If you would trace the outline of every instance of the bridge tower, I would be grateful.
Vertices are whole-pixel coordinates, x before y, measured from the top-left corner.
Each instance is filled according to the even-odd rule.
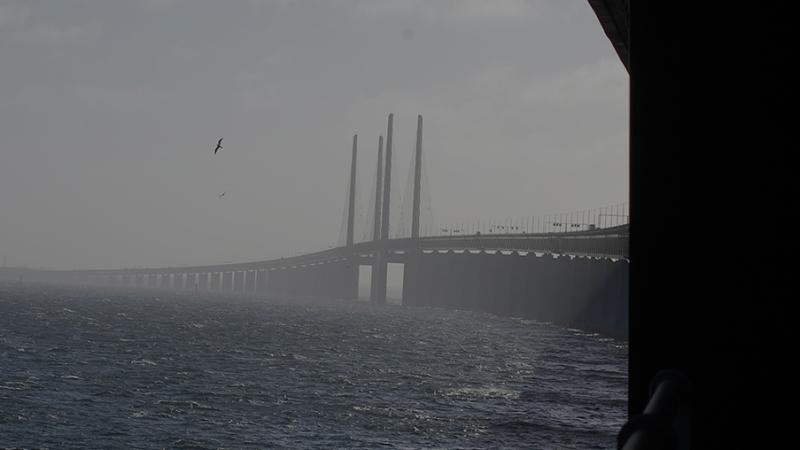
[[[372,240],[376,242],[381,239],[382,196],[383,170],[383,137],[381,134],[378,141],[378,153],[376,175],[375,197],[373,221],[373,229]],[[375,301],[374,296],[378,289],[377,285],[379,277],[377,276],[378,264],[378,257],[375,253],[372,268],[372,272],[370,290],[371,301]]]
[[[388,117],[386,144],[386,155],[384,165],[383,187],[381,207],[380,239],[384,244],[389,238],[390,210],[391,178],[392,148],[393,124],[393,115],[391,112]],[[371,302],[382,304],[386,303],[387,274],[388,255],[384,249],[380,249],[375,252],[372,273],[372,281],[370,297]]]
[[[354,244],[355,209],[356,191],[357,167],[357,151],[358,137],[357,134],[353,136],[352,147],[352,153],[349,189],[347,227],[346,233],[347,233],[346,243],[347,247],[352,248]],[[351,254],[349,258],[341,263],[344,264],[345,288],[343,295],[347,300],[356,300],[358,296],[358,284],[359,268],[357,255]]]
[[[411,239],[419,239],[420,217],[421,176],[422,156],[422,132],[423,120],[422,115],[418,115],[416,141],[414,173],[413,207],[412,216],[412,222]]]
[[[403,295],[402,304],[418,304],[423,296],[427,294],[423,291],[429,287],[422,282],[420,267],[422,263],[422,255],[420,249],[409,250],[404,263]],[[414,241],[419,239],[420,223],[421,193],[422,153],[422,140],[423,120],[422,115],[418,115],[414,164],[413,204],[411,237]]]
[[[350,175],[350,183],[348,203],[347,230],[346,244],[348,247],[352,247],[354,242],[354,229],[355,207],[357,156],[357,134],[353,136],[351,168]]]
[[[373,240],[376,241],[380,239],[381,227],[381,216],[382,212],[381,207],[382,184],[383,156],[383,136],[379,136],[378,147],[377,169],[376,174],[376,185],[374,209],[373,228]]]

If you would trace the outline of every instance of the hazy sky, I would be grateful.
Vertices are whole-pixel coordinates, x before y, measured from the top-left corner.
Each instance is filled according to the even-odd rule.
[[[385,133],[387,113],[395,112],[396,190],[404,188],[413,147],[416,113],[425,116],[424,144],[434,216],[437,223],[565,212],[628,200],[628,77],[586,0],[514,1],[431,0],[209,1],[190,0],[106,1],[0,1],[0,255],[10,265],[61,268],[160,266],[259,260],[321,249],[337,243],[348,176],[351,135],[359,133],[361,196],[366,204],[374,169],[378,135]],[[224,137],[222,152],[212,155],[218,137]]]

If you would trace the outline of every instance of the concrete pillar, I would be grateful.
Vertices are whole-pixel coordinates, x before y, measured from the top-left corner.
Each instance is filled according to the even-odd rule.
[[[294,268],[292,273],[293,277],[293,281],[292,285],[293,289],[293,294],[296,296],[308,296],[312,290],[311,279],[310,281],[308,275],[309,271],[307,266],[299,265]]]
[[[199,274],[199,282],[198,284],[199,290],[203,291],[207,291],[209,288],[209,273],[205,272]]]
[[[495,286],[495,254],[491,254],[483,252],[476,256],[479,258],[479,265],[478,269],[480,276],[481,283],[478,290],[480,293],[480,300],[477,307],[479,311],[494,312]]]
[[[289,267],[283,267],[276,270],[274,278],[276,282],[276,295],[281,296],[287,296],[289,293],[288,283],[289,283]]]
[[[322,282],[319,275],[321,267],[321,263],[313,263],[315,264],[310,264],[304,267],[302,275],[304,281],[302,286],[305,288],[304,295],[315,297],[321,297],[323,289]]]
[[[514,252],[508,255],[498,252],[500,256],[498,260],[497,297],[497,302],[496,302],[498,314],[506,316],[511,314],[513,301],[514,267],[517,262],[518,255]]]
[[[589,257],[581,257],[574,260],[577,262],[579,279],[577,280],[575,293],[577,302],[581,312],[581,317],[583,322],[588,324],[599,332],[605,327],[599,319],[602,315],[597,306],[594,300],[594,293],[596,288],[595,267],[594,260]]]
[[[418,292],[419,306],[428,307],[433,306],[435,303],[434,299],[435,293],[434,264],[435,252],[431,253],[422,252],[420,256],[419,273],[418,271],[419,288]]]
[[[234,292],[245,293],[245,281],[246,271],[236,271],[234,274]]]
[[[570,302],[569,291],[569,284],[571,284],[569,271],[570,261],[568,256],[560,253],[559,257],[554,259],[554,272],[553,277],[555,286],[553,303],[555,316],[553,321],[558,324],[563,325],[569,324],[574,313]]]
[[[267,278],[269,271],[264,269],[260,269],[256,271],[255,290],[256,294],[266,294],[267,290]]]
[[[392,148],[393,126],[393,114],[389,114],[387,128],[386,151],[386,157],[384,165],[384,177],[381,225],[381,241],[385,242],[389,239],[390,225],[390,212],[391,208],[390,203],[391,183]],[[375,266],[373,268],[373,277],[377,281],[372,285],[371,301],[375,303],[382,304],[386,304],[387,272],[388,256],[385,250],[381,249],[376,252]]]
[[[344,300],[353,301],[358,301],[358,296],[360,271],[359,270],[359,257],[356,255],[352,255],[342,261],[343,267],[344,277],[341,281],[341,286],[345,287],[342,297]]]
[[[211,272],[209,275],[209,290],[212,291],[219,291],[221,287],[221,282],[220,273],[218,272]]]
[[[290,267],[284,267],[279,270],[279,285],[278,283],[279,288],[277,292],[279,296],[288,296],[290,293],[289,285],[290,281]]]
[[[567,309],[572,312],[567,323],[569,327],[582,328],[580,324],[584,319],[581,315],[583,311],[580,299],[580,284],[582,280],[580,258],[576,257],[568,257],[564,259],[566,267],[564,280],[565,284],[563,287],[563,302],[567,305]]]
[[[420,216],[421,175],[422,155],[422,128],[423,122],[422,115],[418,115],[416,142],[414,172],[413,204],[412,217],[412,225],[411,238],[415,239],[419,238]]]
[[[505,268],[503,265],[505,257],[500,251],[496,251],[494,254],[488,255],[488,265],[486,273],[487,284],[489,284],[489,294],[486,305],[488,311],[494,314],[501,314],[504,303],[504,297],[505,293],[503,289]]]
[[[459,276],[461,284],[461,291],[460,295],[462,308],[466,310],[479,311],[482,298],[482,292],[484,280],[484,275],[481,270],[481,253],[474,254],[466,251],[461,256],[462,263],[460,263]]]
[[[291,296],[295,297],[302,296],[304,292],[304,287],[305,287],[303,274],[302,267],[298,265],[291,268],[289,272],[289,278],[288,289]]]
[[[462,290],[460,277],[463,263],[462,255],[451,251],[445,255],[444,263],[447,265],[446,278],[446,294],[445,303],[448,308],[457,309],[461,307],[463,300],[461,296]]]
[[[383,251],[379,250],[373,254],[372,278],[371,282],[370,301],[377,304],[384,304],[386,300],[387,274],[387,266],[386,255]]]
[[[245,272],[245,292],[250,293],[255,293],[256,289],[256,277],[257,271],[253,270],[249,270]]]
[[[268,297],[272,297],[278,295],[279,277],[279,270],[274,268],[266,270],[266,280],[265,278],[266,286],[266,293]]]
[[[516,251],[512,256],[512,266],[509,280],[511,284],[510,289],[510,297],[509,314],[514,317],[529,317],[526,313],[526,295],[528,275],[527,272],[529,255],[522,256]]]
[[[451,296],[451,283],[452,253],[445,253],[433,252],[433,290],[431,300],[433,306],[445,308],[452,306],[454,302]]]
[[[383,159],[383,136],[379,136],[377,165],[375,201],[373,215],[373,240],[379,240],[381,232],[381,223],[382,211],[381,207],[382,201]]]
[[[468,256],[468,252],[455,253],[452,254],[450,275],[451,279],[450,295],[452,307],[458,309],[467,309],[465,302],[467,297],[466,290],[468,287],[465,278],[467,276]]]
[[[312,285],[314,290],[313,296],[323,298],[331,298],[335,296],[335,292],[332,292],[330,288],[328,275],[329,263],[325,262],[316,262],[311,268],[310,276],[314,280]]]
[[[405,252],[404,259],[402,304],[405,306],[419,306],[419,276],[420,252],[415,250]]]
[[[387,126],[386,157],[384,164],[384,179],[382,207],[381,230],[381,239],[385,241],[389,239],[390,223],[390,211],[391,177],[392,155],[393,131],[393,114],[389,114]]]
[[[285,267],[283,275],[283,283],[281,295],[286,297],[290,297],[295,295],[294,284],[296,275],[295,272],[295,268],[291,267]]]
[[[346,244],[349,248],[354,244],[354,230],[356,182],[357,156],[357,135],[354,135],[352,145],[352,153],[349,189],[348,210]]]
[[[525,317],[541,321],[543,320],[541,308],[542,302],[542,289],[543,257],[537,255],[532,252],[527,255],[525,267],[526,269],[525,281],[524,304]]]
[[[231,292],[233,289],[233,272],[227,271],[222,272],[222,292]]]
[[[351,274],[350,269],[350,264],[357,264],[357,260],[354,258],[343,258],[333,263],[329,264],[328,278],[328,282],[330,286],[331,296],[333,298],[344,300],[354,300],[351,298],[350,285],[352,279],[348,276]]]
[[[341,285],[337,282],[336,263],[329,261],[319,263],[316,276],[318,280],[318,284],[320,291],[322,297],[330,299],[338,299],[343,297],[343,290],[339,290]]]

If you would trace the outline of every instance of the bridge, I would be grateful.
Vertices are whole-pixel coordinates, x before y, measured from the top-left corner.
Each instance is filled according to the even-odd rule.
[[[368,241],[356,242],[356,180],[358,137],[353,135],[351,167],[346,209],[345,242],[338,247],[301,255],[269,260],[217,265],[123,269],[5,271],[5,278],[22,278],[29,281],[128,286],[253,294],[279,297],[312,297],[357,300],[361,266],[371,267],[370,301],[381,305],[387,302],[388,263],[403,264],[402,305],[467,309],[541,320],[624,338],[627,334],[628,223],[624,210],[616,209],[589,211],[515,222],[510,220],[466,227],[450,225],[440,229],[440,235],[421,236],[422,170],[422,116],[418,116],[413,172],[413,201],[409,236],[390,237],[393,114],[388,115],[384,160],[383,137],[379,138],[375,190]]]

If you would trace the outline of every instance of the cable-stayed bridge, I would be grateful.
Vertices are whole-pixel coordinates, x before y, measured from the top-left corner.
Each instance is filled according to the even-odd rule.
[[[339,247],[278,259],[218,265],[66,271],[0,269],[0,278],[47,282],[131,286],[258,294],[267,296],[314,297],[354,300],[358,298],[360,267],[370,266],[370,300],[377,304],[387,303],[388,264],[403,264],[402,301],[404,305],[443,307],[486,311],[498,314],[532,318],[620,337],[627,335],[628,218],[624,204],[609,207],[550,216],[458,223],[434,226],[431,219],[430,197],[425,190],[422,144],[422,116],[418,116],[415,152],[402,208],[392,207],[393,117],[388,115],[385,145],[382,136],[378,144],[378,160],[368,213],[359,220],[356,184],[358,137],[353,137],[350,177]]]

